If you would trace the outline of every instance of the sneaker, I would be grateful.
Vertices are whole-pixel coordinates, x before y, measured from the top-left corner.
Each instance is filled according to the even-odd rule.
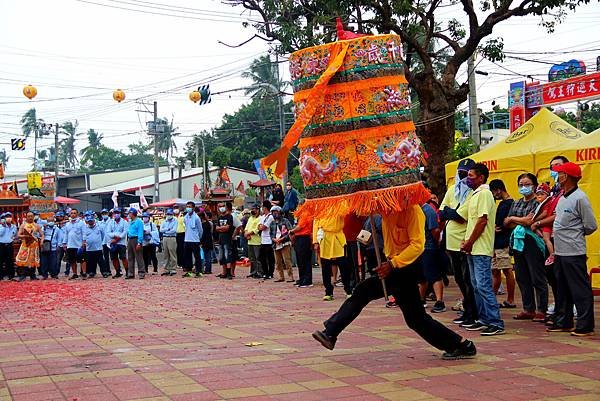
[[[175,276],[178,274],[174,271],[173,271],[169,273],[169,276]]]
[[[36,275],[32,275],[31,277],[30,275],[30,280],[35,281],[33,280],[38,280],[38,277]]]
[[[505,333],[504,329],[496,326],[491,325],[483,329],[480,334],[483,336],[487,336],[500,335]]]
[[[459,323],[459,326],[463,328],[465,328],[470,327],[476,324],[476,322],[471,320],[465,320],[461,323]]]
[[[335,346],[337,339],[335,338],[330,337],[323,332],[321,331],[315,331],[312,335],[313,338],[319,342],[326,348],[330,350],[333,350]]]
[[[554,260],[555,258],[554,254],[552,254],[546,259],[545,264],[545,266],[550,266],[554,264]]]
[[[455,324],[460,325],[466,322],[466,320],[461,316],[456,318],[452,321]]]
[[[532,319],[533,322],[537,322],[544,323],[546,318],[545,314],[540,312],[536,312],[533,318]]]
[[[145,279],[145,276],[144,275],[140,275],[139,274],[138,279],[142,280],[140,279]]]
[[[343,287],[343,284],[341,280],[342,279],[338,279],[335,283],[335,285],[334,283],[335,287]]]
[[[276,279],[278,280],[274,280],[274,282],[279,283],[279,282],[283,282],[286,280],[282,279]]]
[[[353,294],[346,294],[346,299],[349,299],[352,295]]]
[[[114,279],[119,278],[123,276],[121,272],[117,272],[116,274],[111,277]]]
[[[23,282],[25,279],[25,277],[23,276],[16,276],[18,277],[11,279],[14,281],[19,282]]]
[[[584,331],[577,329],[576,329],[570,333],[572,336],[583,337],[592,336],[595,334],[593,330],[591,331]]]
[[[464,310],[462,304],[463,303],[462,300],[457,300],[456,304],[450,308],[454,311],[455,311],[459,312]]]
[[[398,306],[394,300],[389,300],[391,301],[386,302],[385,307],[388,308],[392,308]]]
[[[93,278],[97,275],[94,273],[92,273],[88,275],[88,278]]]
[[[212,274],[212,271],[204,271],[204,274],[208,274],[208,275]]]
[[[469,331],[481,331],[487,328],[488,327],[480,322],[476,322],[471,325],[468,326],[468,327],[464,325],[460,325],[464,328]]]
[[[172,273],[166,271],[162,273],[161,272],[161,276],[170,276],[171,274]]]
[[[191,272],[187,272],[183,274],[182,277],[187,278],[195,277],[193,276],[195,275]]]
[[[562,327],[554,325],[553,325],[546,328],[546,332],[570,332],[574,331],[574,327]]]
[[[194,277],[197,278],[202,278],[203,274],[202,276],[202,273],[195,273]]]
[[[126,276],[125,279],[127,280],[136,278],[133,276]]]
[[[445,303],[442,301],[436,301],[432,309],[431,310],[432,313],[441,313],[446,311]]]
[[[298,288],[309,288],[313,287],[313,284],[301,284],[303,285],[299,285]]]
[[[74,274],[68,279],[70,280],[74,280],[79,278],[80,277],[76,274]]]
[[[323,301],[333,301],[334,299],[335,298],[331,295],[327,295],[323,297]]]
[[[446,360],[450,360],[469,359],[474,357],[477,353],[476,347],[473,342],[469,340],[464,340],[460,345],[455,351],[450,352],[446,352],[442,355],[442,359]]]

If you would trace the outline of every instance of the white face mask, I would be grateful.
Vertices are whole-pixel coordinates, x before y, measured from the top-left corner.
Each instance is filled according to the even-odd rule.
[[[227,209],[225,208],[227,207],[220,207],[219,210],[221,213],[225,213]]]

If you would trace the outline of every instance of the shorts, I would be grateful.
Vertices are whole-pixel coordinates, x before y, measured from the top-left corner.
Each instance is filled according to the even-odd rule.
[[[438,249],[425,249],[421,257],[422,273],[423,271],[424,280],[422,280],[432,284],[438,281],[442,280],[442,275],[444,270],[443,261],[441,255],[441,251]]]
[[[513,259],[509,252],[508,247],[503,249],[495,249],[495,253],[492,262],[492,269],[513,269]]]
[[[225,243],[219,245],[219,262],[221,266],[224,266],[234,262],[233,253],[232,248],[233,248],[231,243]]]
[[[76,263],[81,263],[85,261],[85,252],[80,252],[80,250],[76,248],[68,248],[66,252],[67,257],[67,261],[71,264]]]
[[[121,244],[119,244],[115,245],[109,246],[110,250],[110,259],[113,260],[125,260],[126,258],[126,246]]]

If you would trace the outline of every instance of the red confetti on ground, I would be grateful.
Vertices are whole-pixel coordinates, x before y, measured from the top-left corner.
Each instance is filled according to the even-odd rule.
[[[1,295],[0,304],[5,302],[10,303],[20,302],[21,303],[34,303],[39,307],[67,299],[74,300],[83,300],[87,295],[90,289],[68,283],[55,281],[25,281],[23,282],[4,282],[0,284],[0,291]]]

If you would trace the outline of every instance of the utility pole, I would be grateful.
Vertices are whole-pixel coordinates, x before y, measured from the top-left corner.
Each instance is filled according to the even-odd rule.
[[[279,62],[278,55],[279,54],[275,53],[275,62],[277,85],[277,91],[278,103],[279,125],[280,140],[283,144],[283,140],[285,136],[285,119],[283,103],[283,94],[281,90],[281,84],[279,70]],[[283,186],[285,186],[287,179],[287,159],[283,177],[282,176]]]
[[[202,172],[203,176],[202,187],[202,191],[205,191],[207,183],[206,160],[205,144],[201,134],[197,136],[199,140],[202,145]],[[200,166],[199,165],[199,143],[196,147],[196,167]]]
[[[469,115],[470,137],[476,145],[476,150],[480,150],[481,141],[481,137],[479,125],[479,116],[477,104],[475,70],[475,53],[468,58],[468,73],[469,95]]]
[[[158,142],[158,137],[159,133],[157,129],[157,122],[158,118],[157,111],[157,101],[153,101],[153,108],[154,134],[154,194],[153,201],[157,203],[160,199],[159,184],[160,186],[159,177],[159,165]]]
[[[54,175],[55,173],[54,182],[55,180],[54,186],[55,184],[55,196],[58,196],[59,170],[59,164],[58,160],[59,150],[59,124],[55,122],[55,136],[54,140],[55,156]]]

